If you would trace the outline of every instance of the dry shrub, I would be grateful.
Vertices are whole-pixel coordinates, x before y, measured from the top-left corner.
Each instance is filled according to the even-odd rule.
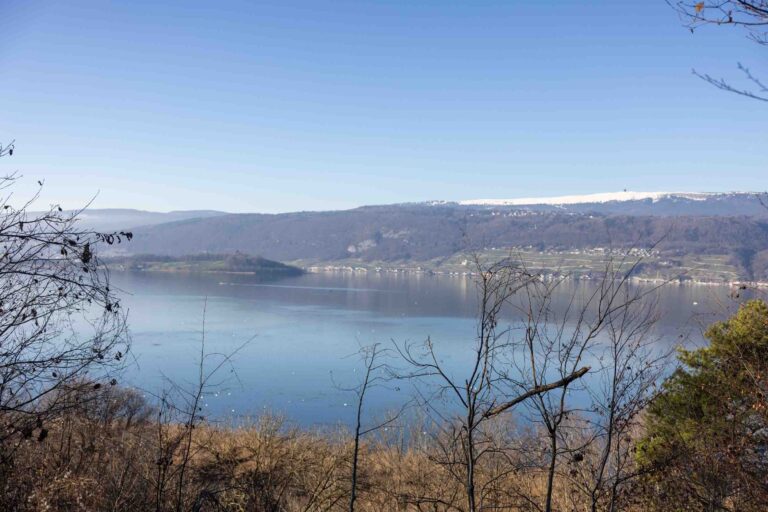
[[[177,496],[178,474],[172,471],[180,465],[183,452],[171,440],[183,437],[185,425],[159,423],[157,412],[135,391],[111,387],[80,396],[67,413],[33,430],[3,454],[1,510],[28,511],[208,511],[299,512],[348,510],[353,437],[343,429],[321,432],[295,429],[279,418],[267,416],[245,425],[198,425],[192,430],[193,448],[187,461],[188,476],[182,483],[181,501]],[[415,424],[410,430],[388,429],[361,444],[359,495],[355,509],[360,512],[401,511],[449,512],[465,510],[461,473],[445,460],[458,455],[445,452],[452,444],[429,433],[424,427]],[[486,434],[488,454],[476,473],[482,510],[539,511],[546,489],[545,440],[536,431],[518,432],[498,420]],[[564,460],[558,475],[553,510],[588,510],[588,500],[581,489],[592,455],[588,451],[580,462]],[[158,500],[158,465],[165,454],[170,456],[168,479]]]
[[[346,495],[348,463],[348,447],[316,434],[299,432],[296,428],[286,428],[281,418],[265,417],[248,427],[226,428],[207,427],[199,432],[197,440],[202,448],[198,459],[192,464],[196,470],[196,484],[199,488],[200,501],[224,510],[241,511],[257,510],[267,512],[302,510],[332,510]]]

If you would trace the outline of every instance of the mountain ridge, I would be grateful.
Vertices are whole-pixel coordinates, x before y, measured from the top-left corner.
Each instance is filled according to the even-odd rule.
[[[650,200],[654,202],[664,199],[682,199],[696,201],[703,201],[714,198],[730,196],[759,196],[759,193],[738,191],[726,192],[642,192],[625,190],[620,192],[594,193],[588,194],[545,197],[535,197],[504,199],[478,199],[457,201],[462,205],[514,206],[548,205],[585,204]]]
[[[127,208],[110,208],[88,209],[80,211],[66,209],[64,213],[78,213],[79,226],[99,230],[128,229],[195,219],[232,215],[263,215],[268,216],[330,213],[389,207],[448,206],[475,208],[519,209],[523,211],[573,211],[583,213],[599,213],[645,215],[707,215],[730,216],[747,215],[768,216],[768,210],[760,200],[768,197],[764,193],[739,191],[727,192],[642,192],[626,191],[545,197],[526,197],[506,199],[434,200],[404,203],[366,205],[340,210],[317,210],[276,213],[250,212],[236,213],[210,209],[157,211]]]
[[[456,202],[431,202],[365,206],[347,210],[274,214],[244,213],[181,218],[174,221],[136,227],[124,226],[134,232],[133,242],[113,249],[124,255],[151,254],[177,257],[196,254],[219,254],[240,252],[286,262],[299,262],[303,265],[348,264],[354,266],[358,263],[390,266],[426,262],[436,265],[465,251],[523,250],[538,254],[552,253],[577,255],[606,249],[653,248],[657,263],[670,262],[680,268],[717,263],[728,267],[729,275],[752,279],[768,280],[768,211],[753,192],[699,196],[695,199],[667,195],[598,203],[523,205],[463,205]]]

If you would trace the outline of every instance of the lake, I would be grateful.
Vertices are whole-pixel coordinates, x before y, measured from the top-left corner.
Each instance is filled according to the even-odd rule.
[[[205,307],[206,352],[233,354],[232,367],[226,366],[216,375],[217,392],[205,396],[204,409],[207,416],[240,418],[257,416],[265,412],[284,414],[290,420],[304,426],[349,423],[353,418],[354,395],[339,388],[357,384],[363,367],[355,354],[360,346],[378,342],[391,348],[393,342],[420,342],[430,337],[446,366],[456,372],[468,363],[466,356],[475,336],[476,289],[469,277],[411,273],[341,272],[314,273],[265,283],[247,275],[128,272],[112,272],[112,283],[121,293],[123,304],[129,311],[133,358],[123,381],[157,394],[169,380],[188,386],[196,380]],[[670,346],[684,339],[694,344],[701,342],[701,327],[722,316],[722,304],[729,304],[727,287],[667,285],[658,297],[662,318],[658,325],[659,343]],[[380,414],[407,401],[411,392],[407,385],[395,384],[372,391],[366,406],[370,414]],[[563,300],[575,291],[589,291],[590,283],[566,283],[561,291]]]

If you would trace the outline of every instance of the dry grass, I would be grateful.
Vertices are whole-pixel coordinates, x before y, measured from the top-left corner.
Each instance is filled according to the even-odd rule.
[[[323,433],[298,430],[273,417],[265,417],[246,426],[226,427],[201,424],[194,429],[186,479],[180,482],[179,471],[183,451],[174,447],[186,432],[179,424],[158,424],[157,414],[133,392],[114,389],[94,400],[85,401],[67,414],[36,428],[28,437],[6,447],[2,469],[3,490],[0,510],[37,511],[169,511],[174,510],[287,512],[348,510],[352,438],[342,430]],[[445,441],[425,434],[420,430],[371,438],[363,446],[357,511],[461,511],[465,509],[460,467],[449,464]],[[536,435],[509,437],[487,445],[489,452],[478,472],[478,497],[482,510],[539,511],[545,489],[545,476],[536,449]],[[586,497],[580,490],[572,462],[564,461],[562,474],[557,481],[554,510],[588,510]]]

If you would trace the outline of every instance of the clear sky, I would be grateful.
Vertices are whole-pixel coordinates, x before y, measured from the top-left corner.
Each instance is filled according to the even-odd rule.
[[[691,75],[691,68],[740,81],[737,62],[768,73],[768,53],[736,29],[711,27],[690,33],[663,0],[463,1],[378,0],[322,1],[70,1],[0,0],[0,141],[17,140],[15,157],[0,160],[0,174],[17,170],[26,176],[17,194],[25,194],[38,179],[45,179],[44,201],[79,207],[98,192],[94,207],[128,207],[153,210],[202,209],[270,212],[346,208],[361,205],[426,200],[543,196],[629,190],[710,191],[768,189],[768,105],[719,91]]]

